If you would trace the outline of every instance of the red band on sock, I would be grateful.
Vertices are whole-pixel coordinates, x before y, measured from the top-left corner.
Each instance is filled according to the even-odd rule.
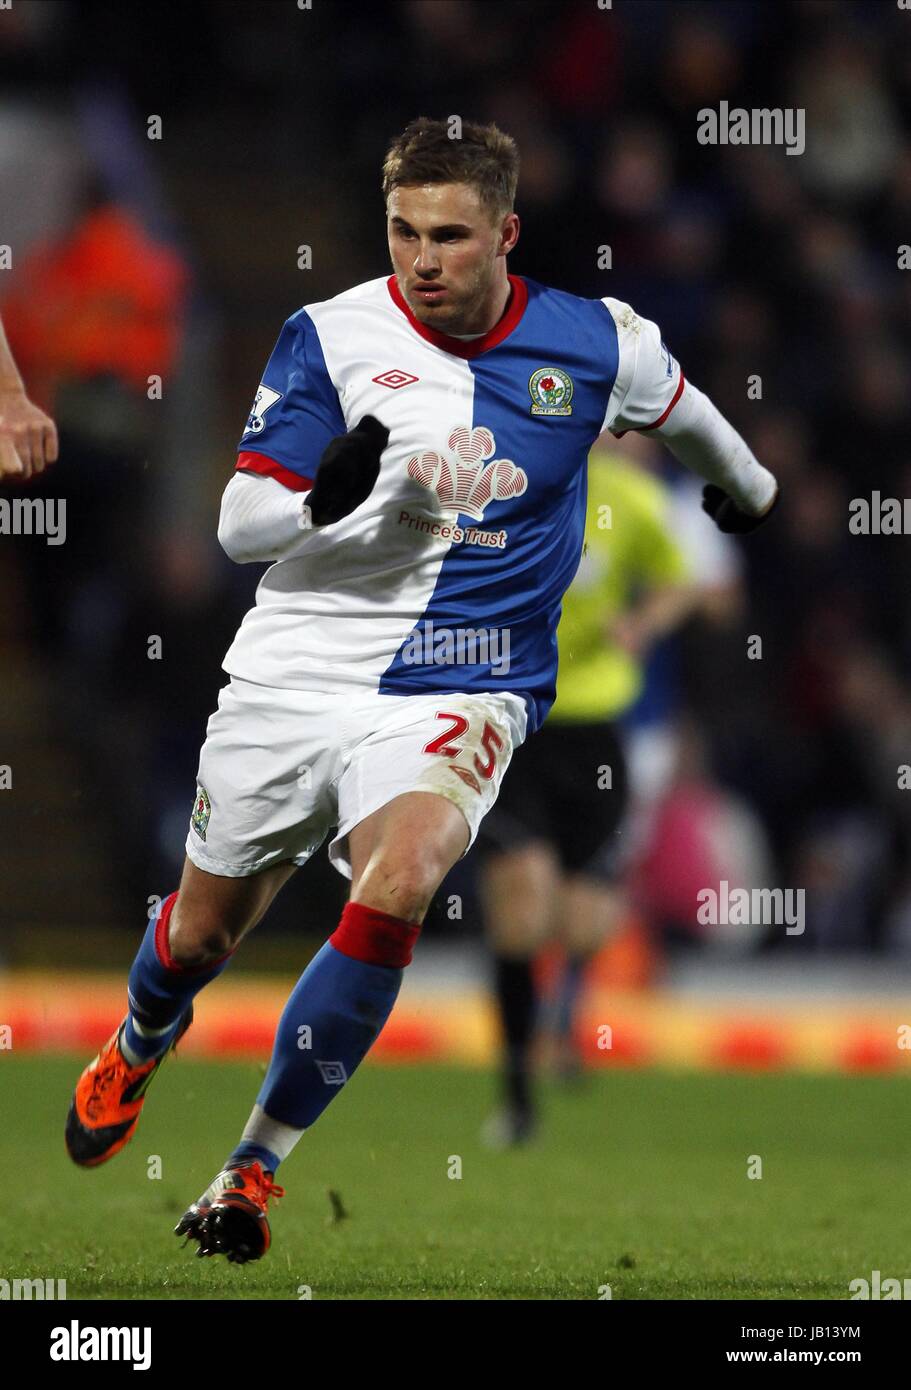
[[[169,924],[171,915],[180,890],[174,892],[163,901],[155,930],[154,943],[157,956],[164,968],[172,972],[189,975],[206,973],[229,958],[234,952],[229,952],[221,957],[198,966],[185,966],[175,961],[171,955],[169,945]]]
[[[329,939],[330,944],[343,954],[366,963],[401,968],[412,961],[412,950],[421,929],[421,924],[407,921],[356,902],[348,902],[343,910],[339,925]]]

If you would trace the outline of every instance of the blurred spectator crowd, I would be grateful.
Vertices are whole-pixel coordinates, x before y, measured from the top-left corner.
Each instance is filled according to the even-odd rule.
[[[899,768],[911,760],[911,554],[905,537],[850,534],[850,499],[911,496],[911,271],[898,265],[911,231],[911,16],[890,0],[686,0],[618,0],[606,11],[593,0],[379,0],[370,6],[315,0],[309,13],[283,3],[116,4],[20,0],[0,18],[0,242],[13,246],[13,269],[0,273],[0,312],[33,398],[59,420],[62,461],[30,488],[68,501],[68,543],[51,549],[26,536],[5,541],[25,603],[14,633],[46,675],[60,728],[110,820],[120,893],[168,893],[179,872],[199,747],[221,683],[220,660],[252,596],[259,567],[233,567],[214,541],[218,501],[257,382],[282,322],[294,309],[388,270],[379,169],[387,139],[416,114],[494,120],[519,141],[521,234],[510,269],[585,296],[615,295],[658,323],[687,376],[710,395],[782,483],[776,521],[742,545],[743,601],[723,623],[695,619],[673,643],[672,718],[682,732],[675,772],[656,818],[661,845],[644,899],[657,935],[698,937],[686,910],[687,841],[708,803],[751,818],[769,849],[771,883],[808,888],[806,948],[911,951],[911,790],[900,789]],[[733,107],[805,107],[806,151],[697,143],[697,112],[725,100]],[[327,891],[326,931],[334,924],[340,884]],[[296,269],[299,245],[312,245],[313,270]],[[162,139],[146,138],[150,114],[162,114]],[[750,635],[762,635],[762,660],[746,659]],[[161,636],[162,659],[149,659],[151,636]]]

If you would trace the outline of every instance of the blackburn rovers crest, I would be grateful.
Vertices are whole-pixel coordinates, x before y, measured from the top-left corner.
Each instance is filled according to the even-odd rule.
[[[571,402],[574,390],[572,381],[568,374],[558,367],[540,368],[532,374],[528,383],[532,402],[530,410],[532,415],[559,416],[571,415],[572,411]]]
[[[191,821],[192,827],[202,840],[206,841],[206,832],[211,813],[211,807],[209,797],[204,788],[198,786]]]

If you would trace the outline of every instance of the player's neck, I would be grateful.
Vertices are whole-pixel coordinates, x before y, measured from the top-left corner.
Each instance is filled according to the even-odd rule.
[[[512,287],[504,273],[503,282],[495,285],[489,304],[483,313],[479,314],[477,322],[457,333],[451,331],[448,336],[463,339],[481,337],[494,328],[507,311],[512,297]]]

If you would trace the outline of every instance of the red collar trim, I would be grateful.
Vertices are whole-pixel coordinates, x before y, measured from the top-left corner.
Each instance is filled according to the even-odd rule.
[[[521,319],[527,305],[528,291],[523,278],[509,274],[507,278],[512,290],[512,295],[507,308],[499,321],[484,336],[468,341],[464,341],[421,323],[414,315],[401,293],[395,274],[387,279],[387,288],[394,303],[404,313],[413,329],[424,339],[448,353],[467,359],[487,351],[501,342],[513,331]]]

